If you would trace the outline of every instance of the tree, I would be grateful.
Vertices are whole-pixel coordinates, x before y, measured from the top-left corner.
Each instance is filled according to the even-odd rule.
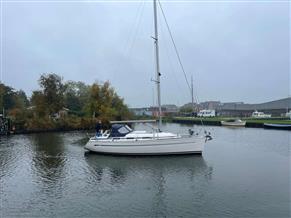
[[[100,86],[96,83],[94,83],[90,88],[89,93],[89,97],[87,102],[84,107],[84,111],[85,111],[87,115],[95,117],[100,115],[100,108],[101,104],[100,95]]]
[[[10,87],[5,85],[2,83],[0,83],[0,109],[3,110],[1,109],[9,110],[15,107],[16,105],[16,93],[14,89]]]
[[[66,107],[73,111],[78,112],[80,113],[84,107],[88,100],[89,96],[89,94],[90,86],[87,85],[82,82],[78,82],[70,81],[66,83],[65,84],[64,103],[65,107]]]
[[[80,82],[76,82],[77,95],[79,98],[80,102],[82,106],[82,109],[88,101],[89,97],[90,87],[90,85],[86,85],[85,83],[78,81]]]
[[[62,81],[63,79],[59,75],[52,73],[49,74],[42,74],[39,80],[39,83],[42,89],[42,93],[44,96],[44,103],[48,110],[49,114],[52,114],[57,112],[64,107],[64,95],[65,87]]]
[[[22,90],[20,90],[16,92],[16,106],[19,108],[26,109],[29,105],[29,101],[27,97],[25,92]]]
[[[37,117],[44,117],[48,112],[48,108],[46,106],[45,97],[42,91],[33,91],[31,99],[32,108],[31,108],[34,112]]]
[[[23,90],[18,90],[20,91],[16,91],[13,96],[14,106],[15,107],[11,108],[7,111],[9,116],[15,121],[15,120],[20,121],[24,123],[24,121],[26,118],[27,107],[29,106],[29,102],[25,93]]]
[[[113,107],[116,112],[115,115],[116,120],[128,119],[132,117],[132,115],[128,108],[124,103],[124,100],[117,95],[115,92],[112,101],[112,109]]]
[[[102,120],[106,121],[114,119],[119,119],[119,120],[130,117],[130,113],[126,105],[124,104],[123,99],[120,98],[115,91],[111,86],[109,82],[107,81],[102,85],[97,84],[99,83],[95,83],[91,86],[90,91],[90,97],[85,107],[85,110],[89,116],[97,117]]]
[[[40,90],[34,90],[29,102],[24,90],[16,90],[10,87],[0,83],[0,114],[3,107],[17,129],[37,129],[64,128],[70,127],[75,128],[87,128],[93,125],[95,121],[92,117],[100,119],[104,122],[117,119],[119,120],[128,118],[130,115],[129,111],[122,98],[119,97],[108,81],[102,84],[95,83],[91,85],[87,85],[82,82],[69,81],[64,84],[62,77],[53,73],[48,74],[42,74],[39,79]],[[59,112],[65,105],[73,114],[69,112],[68,116],[64,116],[59,119],[50,119],[51,115]],[[87,118],[82,116],[87,115]]]
[[[82,108],[79,97],[78,96],[77,91],[75,86],[75,82],[69,82],[65,84],[66,88],[64,94],[64,103],[65,107],[73,111],[81,111]]]

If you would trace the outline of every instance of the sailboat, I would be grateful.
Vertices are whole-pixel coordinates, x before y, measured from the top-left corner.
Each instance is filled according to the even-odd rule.
[[[148,123],[157,122],[154,120],[122,121],[115,121],[111,122],[112,126],[110,131],[106,131],[103,133],[90,138],[85,147],[87,150],[99,153],[119,155],[158,155],[181,154],[202,154],[206,142],[211,138],[210,133],[205,132],[205,135],[193,134],[195,131],[190,130],[184,135],[167,132],[163,132],[161,129],[162,119],[160,83],[160,75],[159,55],[157,13],[157,4],[156,0],[153,0],[154,16],[154,25],[155,37],[153,37],[155,43],[156,69],[156,78],[155,82],[157,87],[158,113],[159,115],[158,128],[153,128],[153,132],[141,131],[136,131],[130,128],[127,124],[130,123]]]

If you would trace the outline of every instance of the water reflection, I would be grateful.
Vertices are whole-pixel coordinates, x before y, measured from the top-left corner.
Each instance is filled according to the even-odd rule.
[[[85,158],[91,175],[96,175],[87,179],[89,188],[94,191],[96,186],[103,190],[106,189],[111,190],[111,194],[120,191],[123,195],[128,194],[132,197],[141,202],[138,206],[146,204],[150,211],[151,216],[164,216],[168,215],[171,208],[172,198],[183,199],[188,196],[190,201],[196,200],[195,196],[199,196],[199,202],[203,202],[207,188],[212,177],[213,169],[209,167],[202,156],[193,155],[171,156],[143,157],[132,157],[114,156],[100,155],[92,153],[86,153]],[[135,193],[131,193],[133,189],[143,194],[137,198]],[[108,180],[111,184],[108,188]],[[141,203],[144,199],[147,202]],[[132,199],[130,201],[134,202],[136,200]],[[129,212],[134,214],[134,211]]]
[[[26,140],[26,138],[18,136],[5,136],[0,138],[0,182],[2,182],[1,177],[8,176],[8,178],[13,174],[14,174],[18,167],[22,166],[23,167],[23,163],[21,163],[22,159],[29,159],[29,155],[27,151],[30,148],[27,148],[27,144],[30,142]]]
[[[114,185],[115,184],[123,184],[126,179],[127,170],[124,170],[124,169],[123,165],[119,163],[120,159],[117,159],[112,156],[100,155],[96,155],[92,153],[88,152],[85,152],[85,159],[88,165],[88,168],[94,177],[92,178],[91,182],[100,182],[104,180],[109,180],[110,184]],[[116,157],[119,158],[121,157]]]
[[[239,130],[235,130],[213,126],[213,135],[216,139],[207,143],[203,156],[188,155],[184,156],[134,157],[107,156],[90,153],[84,156],[84,133],[51,133],[32,135],[17,135],[0,139],[0,196],[1,202],[0,217],[90,217],[94,216],[103,217],[153,217],[157,216],[184,217],[268,217],[290,217],[289,177],[290,173],[290,132],[243,128]],[[186,131],[189,127],[171,124],[166,124],[169,128]]]
[[[213,171],[212,167],[209,167],[205,161],[202,156],[196,155],[165,156],[149,157],[132,157],[116,156],[102,155],[86,152],[85,155],[85,159],[91,172],[95,174],[96,182],[109,177],[111,182],[115,184],[120,184],[124,183],[127,179],[127,177],[136,176],[147,176],[158,179],[158,183],[160,184],[164,183],[165,176],[175,174],[175,176],[182,175],[187,177],[189,181],[194,181],[196,176],[202,176],[206,180],[210,180]]]
[[[41,179],[37,179],[37,181],[41,181],[42,185],[49,186],[55,186],[58,181],[63,179],[65,175],[64,169],[66,161],[65,148],[63,138],[61,134],[51,133],[39,134],[31,135],[29,138],[31,142],[32,146],[31,145],[32,153],[32,166],[36,169],[32,171]]]
[[[8,142],[7,137],[3,137],[3,135],[1,139],[0,137],[0,167],[1,165],[0,172],[0,185],[2,180],[1,178],[4,177],[5,173],[8,172],[11,167],[10,165],[11,165],[15,162],[12,160],[15,160],[14,155],[14,150],[7,148],[8,146]]]

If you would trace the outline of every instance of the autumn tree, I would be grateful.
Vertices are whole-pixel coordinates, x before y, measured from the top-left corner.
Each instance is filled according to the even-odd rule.
[[[89,86],[82,82],[78,82],[70,81],[66,83],[65,83],[64,102],[65,107],[75,112],[81,112],[87,102],[89,98],[89,94],[90,86]]]
[[[2,83],[0,83],[0,109],[9,110],[15,107],[16,103],[16,93],[14,89],[10,87],[5,85]]]
[[[99,119],[106,120],[118,119],[127,118],[131,115],[126,105],[124,104],[123,99],[120,98],[112,87],[111,87],[109,82],[108,81],[101,85],[97,83],[95,83],[91,86],[90,91],[90,96],[88,102],[85,107],[85,110],[89,116],[98,117]]]
[[[42,91],[33,91],[31,98],[31,103],[34,114],[38,117],[43,117],[47,114],[49,113],[48,108],[46,106],[45,97]]]
[[[69,81],[64,84],[62,77],[53,73],[48,74],[42,74],[38,81],[41,89],[33,91],[29,101],[24,90],[16,90],[10,87],[0,83],[0,110],[5,109],[6,113],[11,119],[16,127],[20,129],[38,129],[65,128],[88,128],[92,127],[95,121],[92,117],[105,121],[114,120],[128,119],[131,115],[127,107],[108,81],[101,84],[96,82],[90,86],[82,82]],[[60,119],[50,119],[50,116],[60,111],[63,107],[67,107],[70,113]]]
[[[15,96],[16,98],[16,107],[26,109],[29,105],[29,101],[26,94],[23,90],[18,90],[20,91],[17,91]]]
[[[47,109],[49,114],[52,114],[57,112],[64,107],[64,95],[65,87],[62,80],[64,80],[59,75],[52,73],[49,74],[42,74],[39,80],[39,84],[42,89],[41,91],[43,95],[44,99],[44,103]]]

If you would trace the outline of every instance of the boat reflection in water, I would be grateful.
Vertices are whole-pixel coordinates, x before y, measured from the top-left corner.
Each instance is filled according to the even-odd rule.
[[[126,182],[127,178],[133,177],[137,177],[145,179],[147,177],[154,178],[158,178],[164,176],[172,176],[179,179],[179,175],[190,180],[195,180],[194,176],[195,177],[202,177],[206,180],[210,180],[212,173],[212,167],[209,167],[201,155],[196,155],[167,156],[144,156],[142,157],[138,156],[134,157],[122,156],[113,156],[107,155],[95,154],[91,152],[85,152],[85,159],[91,172],[95,175],[96,182],[105,179],[105,180],[109,179],[113,183],[119,183],[121,184]]]
[[[119,216],[125,216],[129,214],[136,216],[147,216],[164,217],[172,213],[171,210],[178,207],[180,209],[175,209],[175,213],[191,213],[192,207],[201,208],[207,201],[207,195],[209,188],[213,170],[207,164],[202,156],[192,155],[164,156],[138,157],[112,156],[90,153],[86,153],[85,157],[90,173],[91,177],[87,178],[87,189],[91,191],[87,193],[88,199],[93,199],[97,195],[103,199],[96,204],[92,203],[92,207],[102,207],[106,205],[113,205],[117,204],[123,208],[129,208],[126,210],[119,211]],[[100,216],[114,212],[106,212]]]

